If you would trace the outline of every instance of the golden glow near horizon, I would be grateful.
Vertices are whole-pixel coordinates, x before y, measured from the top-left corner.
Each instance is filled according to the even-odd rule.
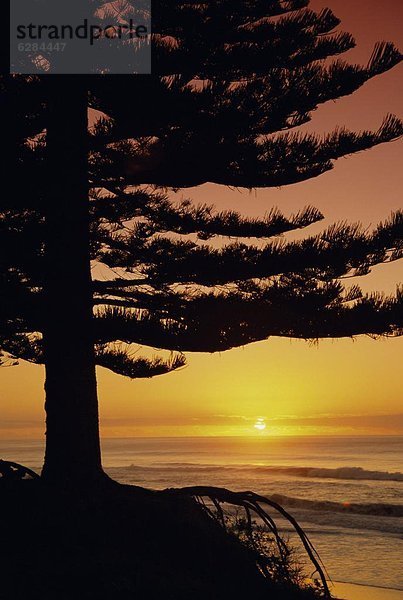
[[[305,342],[274,338],[220,354],[188,354],[188,366],[178,372],[148,380],[131,381],[100,368],[98,372],[102,432],[104,436],[181,436],[218,435],[227,436],[403,434],[401,367],[403,352],[403,339],[374,340],[362,337],[356,340],[321,341],[316,347]],[[288,215],[309,204],[318,207],[326,216],[326,221],[311,227],[306,232],[313,233],[337,220],[360,221],[372,228],[394,210],[402,207],[403,171],[401,167],[402,144],[396,141],[337,162],[333,171],[304,183],[279,189],[259,190],[253,193],[210,185],[178,192],[176,198],[192,198],[197,202],[214,203],[218,209],[234,208],[250,215],[262,215],[275,205]],[[326,105],[316,111],[312,123],[302,129],[324,133],[342,125],[352,129],[376,129],[387,113],[401,114],[403,103],[403,70],[400,66],[372,81],[354,95]],[[311,0],[313,9],[329,6],[342,21],[342,29],[353,33],[357,40],[357,48],[345,55],[342,59],[366,63],[376,40],[391,40],[403,48],[402,29],[403,3],[393,0],[354,0]],[[0,437],[42,437],[44,432],[43,395],[43,368],[22,363],[19,367],[0,369]],[[375,268],[372,274],[359,280],[365,291],[395,292],[396,284],[403,283],[403,260]]]

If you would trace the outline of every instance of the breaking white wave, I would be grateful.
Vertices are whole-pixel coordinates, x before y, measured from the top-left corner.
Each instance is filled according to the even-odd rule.
[[[272,494],[269,499],[285,506],[299,508],[312,511],[350,513],[354,514],[380,516],[385,517],[403,517],[403,505],[380,503],[357,503],[326,501],[321,500],[319,501],[291,497],[281,494]]]
[[[268,473],[280,475],[287,475],[295,477],[347,480],[362,480],[385,481],[403,482],[403,473],[399,472],[377,471],[367,470],[360,467],[344,467],[332,468],[310,467],[274,466],[236,465],[231,466],[199,464],[193,463],[164,463],[164,470],[168,471],[173,469],[175,472],[195,470],[206,472],[229,471],[233,470],[246,469],[251,472]],[[152,466],[142,467],[133,464],[126,468],[133,470],[150,470],[160,468],[160,466]]]

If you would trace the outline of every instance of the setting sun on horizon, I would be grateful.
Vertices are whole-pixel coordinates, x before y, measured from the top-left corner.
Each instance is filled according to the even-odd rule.
[[[264,419],[262,418],[258,418],[254,424],[254,428],[259,431],[265,431],[266,429],[266,423]]]

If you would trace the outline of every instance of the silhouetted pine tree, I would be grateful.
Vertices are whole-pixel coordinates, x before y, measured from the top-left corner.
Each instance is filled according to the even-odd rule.
[[[255,2],[224,0],[213,2],[156,2],[153,11],[153,72],[152,76],[15,77],[2,81],[15,131],[9,154],[16,166],[12,193],[2,193],[1,346],[6,356],[46,364],[47,445],[44,475],[52,480],[92,481],[102,475],[98,428],[95,363],[129,377],[152,377],[184,366],[183,351],[221,351],[273,336],[313,339],[360,335],[401,335],[403,324],[403,296],[400,290],[396,296],[364,295],[356,285],[345,289],[342,278],[369,273],[371,266],[403,257],[403,213],[398,212],[370,233],[357,225],[337,224],[318,234],[291,243],[280,237],[286,232],[304,228],[322,219],[320,212],[310,206],[289,217],[274,209],[261,218],[247,218],[233,211],[216,212],[212,206],[173,201],[168,190],[213,183],[247,188],[281,186],[313,178],[331,169],[336,159],[400,137],[403,123],[389,115],[377,131],[352,132],[340,127],[325,137],[301,133],[295,128],[309,121],[316,106],[352,93],[368,80],[395,66],[402,57],[391,43],[378,43],[366,68],[332,58],[355,46],[351,35],[334,31],[339,22],[329,9],[318,14],[306,8],[309,0],[268,0]],[[132,343],[173,351],[170,360],[140,358],[129,350]],[[105,266],[105,275],[91,282],[90,258]],[[87,106],[98,111],[88,129]]]

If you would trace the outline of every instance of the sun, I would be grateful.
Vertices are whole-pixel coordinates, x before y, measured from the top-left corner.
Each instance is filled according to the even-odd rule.
[[[260,431],[262,431],[266,429],[266,424],[263,418],[258,418],[255,423],[254,426],[254,428]]]

